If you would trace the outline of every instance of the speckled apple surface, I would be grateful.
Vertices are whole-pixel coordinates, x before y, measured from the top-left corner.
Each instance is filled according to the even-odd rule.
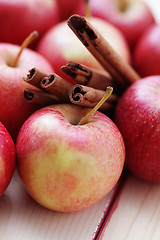
[[[76,125],[78,120],[90,110],[72,105],[63,105],[59,105],[47,107],[36,112],[25,122],[20,131],[18,136],[16,148],[17,150],[18,168],[20,176],[27,190],[34,199],[42,205],[50,209],[65,212],[70,212],[79,210],[88,207],[92,205],[104,197],[116,184],[121,174],[123,167],[125,155],[124,143],[121,134],[113,122],[104,114],[97,112],[91,117],[85,125]]]
[[[0,196],[4,193],[8,186],[12,178],[14,172],[16,161],[16,153],[15,146],[11,137],[7,130],[1,122],[0,123]]]

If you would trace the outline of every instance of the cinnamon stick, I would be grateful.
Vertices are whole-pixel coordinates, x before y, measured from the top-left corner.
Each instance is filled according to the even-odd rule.
[[[28,73],[27,77],[24,77],[23,80],[28,83],[39,88],[40,88],[40,83],[43,78],[47,76],[47,74],[43,72],[36,68],[33,68],[29,70],[29,75]]]
[[[102,98],[105,94],[105,91],[101,90],[78,84],[74,84],[70,90],[69,95],[70,101],[75,104],[78,105],[86,107],[94,107]],[[104,111],[112,109],[115,105],[118,99],[119,98],[115,95],[113,94],[109,97],[108,101],[103,104],[100,109]]]
[[[84,45],[98,61],[104,68],[104,69],[108,71],[121,86],[125,88],[130,84],[140,79],[140,77],[132,67],[118,55],[118,54],[112,47],[96,29],[83,17],[79,15],[76,14],[71,16],[68,20],[68,25],[71,29]]]
[[[116,83],[109,73],[104,71],[99,70],[88,67],[82,64],[77,63],[73,62],[68,62],[66,65],[61,67],[61,70],[68,75],[72,77],[72,78],[76,83],[102,90],[106,90],[106,87],[109,86],[113,87],[114,91],[114,93],[118,94],[119,93],[122,91],[121,87],[116,84]]]
[[[68,75],[76,82],[82,84],[87,85],[90,80],[91,76],[92,78],[92,73],[91,69],[90,69],[83,65],[78,63],[72,62],[67,63],[64,67],[63,65],[61,68],[61,69],[64,73]]]
[[[52,95],[41,91],[39,91],[32,89],[27,88],[25,89],[24,90],[24,98],[26,101],[31,103],[35,105],[41,106],[41,107],[53,104],[55,104],[59,103],[58,99]]]
[[[42,79],[40,84],[41,88],[57,97],[60,101],[65,103],[69,102],[69,91],[72,85],[72,84],[68,82],[56,74],[51,74]]]

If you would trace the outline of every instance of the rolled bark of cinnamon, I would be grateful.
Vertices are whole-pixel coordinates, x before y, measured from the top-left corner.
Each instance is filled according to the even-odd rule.
[[[91,69],[81,64],[73,62],[68,62],[66,65],[61,67],[61,69],[64,73],[68,75],[76,82],[82,84],[87,85],[90,80],[91,76],[92,78],[92,73]]]
[[[76,85],[73,85],[71,89],[70,88],[69,97],[71,102],[77,105],[87,107],[91,107],[91,108],[97,105],[97,104],[102,98],[105,94],[105,91],[101,90],[78,84],[74,84]],[[112,109],[115,105],[118,99],[118,98],[116,95],[112,94],[106,102],[101,106],[100,110],[105,111]]]
[[[59,76],[55,74],[51,74],[46,77],[44,77],[41,81],[40,85],[42,89],[52,94],[58,98],[60,102],[64,102],[66,103],[70,102],[69,97],[69,91],[72,86],[72,84],[68,82]]]
[[[38,88],[40,88],[40,83],[43,78],[47,76],[47,74],[43,72],[36,68],[33,68],[29,70],[29,75],[28,73],[27,77],[24,77],[23,80],[28,83]]]
[[[120,92],[120,86],[117,86],[116,83],[108,72],[103,71],[94,69],[86,66],[85,65],[73,62],[68,62],[66,65],[61,67],[61,70],[68,75],[72,77],[72,78],[76,83],[91,87],[102,90],[106,90],[106,87],[109,86],[113,87],[115,93],[116,92]]]
[[[24,90],[24,98],[26,101],[31,103],[37,106],[37,105],[41,107],[53,104],[55,104],[59,103],[59,100],[57,98],[50,94],[45,92],[39,91],[32,89],[27,88],[25,89]]]
[[[118,83],[119,84],[124,88],[125,88],[130,84],[140,79],[140,77],[137,73],[127,62],[122,59],[112,47],[95,28],[89,24],[85,18],[76,14],[71,16],[68,20],[68,25],[75,34],[83,44],[91,53],[98,61],[104,68],[107,71],[111,74]]]

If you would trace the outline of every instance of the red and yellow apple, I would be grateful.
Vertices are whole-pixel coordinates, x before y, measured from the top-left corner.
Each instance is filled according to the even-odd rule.
[[[71,212],[83,209],[92,205],[104,197],[116,184],[122,172],[125,156],[125,150],[122,136],[115,124],[105,115],[98,111],[88,119],[85,125],[77,125],[81,118],[91,110],[70,104],[60,104],[45,107],[32,114],[24,123],[18,135],[16,146],[18,171],[24,185],[28,192],[38,203],[47,208],[52,210],[64,212]]]

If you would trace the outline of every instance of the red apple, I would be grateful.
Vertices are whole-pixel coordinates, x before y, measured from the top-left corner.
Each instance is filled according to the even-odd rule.
[[[40,36],[47,30],[56,23],[58,22],[59,17],[58,8],[56,0],[18,0],[20,1],[15,0],[11,0],[3,1],[5,0],[0,0],[0,21],[1,25],[0,30],[0,41],[3,42],[9,42],[19,44],[21,44],[24,39],[33,31],[36,30],[39,32]]]
[[[102,69],[101,65],[97,61],[83,45],[70,29],[67,25],[67,21],[63,21],[52,28],[46,33],[39,43],[37,51],[49,60],[57,74],[65,78],[67,76],[61,72],[61,66],[66,64],[70,61],[77,62],[96,69]],[[127,44],[123,36],[120,31],[113,26],[106,22],[100,19],[96,18],[91,18],[90,23],[97,29],[119,54],[120,56],[128,62],[130,62],[130,52]]]
[[[159,159],[160,153],[160,117],[159,119],[160,111],[160,76],[151,76],[142,79],[133,84],[128,88],[119,101],[115,113],[115,121],[118,127],[121,132],[125,142],[126,150],[126,165],[130,171],[141,178],[153,182],[160,182],[160,163]]]
[[[18,163],[18,170],[21,178],[28,192],[38,203],[47,208],[58,211],[67,212],[77,211],[90,206],[101,199],[111,190],[118,180],[121,174],[124,164],[125,152],[123,139],[116,125],[105,115],[98,111],[90,117],[86,124],[82,125],[76,125],[80,120],[90,109],[70,104],[60,104],[46,107],[35,112],[25,121],[19,133],[16,146]]]
[[[147,28],[155,23],[155,20],[152,12],[146,3],[142,0],[90,0],[89,2],[89,6],[91,10],[91,12],[93,16],[101,18],[109,22],[115,26],[123,33],[127,40],[130,46],[133,47],[138,39],[141,35]],[[75,12],[84,15],[85,13],[84,7],[84,3],[81,1]]]
[[[16,57],[20,47],[16,45],[5,43],[0,43],[0,85],[1,89],[0,94],[1,103],[0,108],[0,120],[5,126],[11,135],[14,141],[20,128],[23,123],[30,114],[38,108],[32,105],[24,100],[23,91],[26,87],[32,87],[24,81],[23,82],[23,77],[28,74],[29,69],[36,67],[42,71],[48,73],[48,74],[53,72],[53,70],[49,63],[39,54],[32,50],[28,49],[24,49],[22,54],[18,62],[17,67],[12,67],[11,65]]]
[[[160,45],[159,41],[160,37],[160,25],[155,25],[146,30],[145,32],[141,37],[137,43],[134,50],[133,55],[133,63],[135,68],[140,75],[144,77],[144,76],[155,75],[160,75]]]
[[[75,9],[79,2],[80,1],[70,0],[57,0],[58,8],[59,6],[60,19],[61,21],[67,19],[74,13],[74,9]]]
[[[4,193],[8,186],[12,178],[14,172],[16,159],[16,155],[15,146],[11,137],[7,130],[1,122],[0,123],[0,196]]]

